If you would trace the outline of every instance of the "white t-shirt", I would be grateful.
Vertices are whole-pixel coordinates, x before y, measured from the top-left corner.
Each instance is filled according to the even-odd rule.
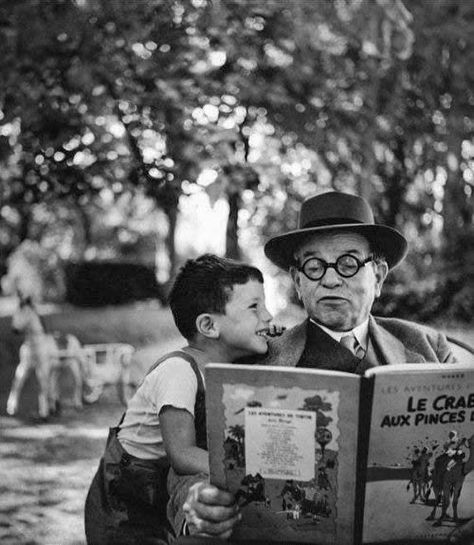
[[[118,435],[118,439],[126,451],[133,456],[144,459],[155,459],[163,455],[164,451],[159,421],[159,414],[162,408],[167,405],[187,410],[193,417],[198,385],[196,376],[189,362],[179,357],[172,357],[160,363],[152,372],[147,375],[135,394],[129,402],[127,410]]]

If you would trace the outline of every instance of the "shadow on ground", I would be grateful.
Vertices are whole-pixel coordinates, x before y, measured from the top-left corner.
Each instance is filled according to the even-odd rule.
[[[19,419],[1,416],[0,421],[2,439],[0,445],[0,537],[1,545],[84,545],[83,510],[85,495],[104,447],[109,426],[117,422],[123,408],[114,397],[115,393],[107,391],[98,404],[77,412],[67,408],[62,416],[45,424],[39,424],[28,417]]]
[[[83,518],[84,501],[90,483],[104,449],[109,427],[116,425],[124,409],[119,400],[115,387],[108,386],[97,403],[86,406],[79,412],[66,404],[60,416],[51,419],[46,423],[40,423],[36,420],[37,408],[37,386],[35,378],[31,377],[26,384],[21,400],[19,417],[12,418],[5,415],[6,398],[8,394],[9,382],[4,383],[0,388],[0,541],[1,545],[85,545]],[[155,360],[165,352],[180,347],[182,340],[170,339],[157,346],[150,346],[137,352],[135,373],[139,379]],[[3,375],[12,374],[10,370],[3,369]]]

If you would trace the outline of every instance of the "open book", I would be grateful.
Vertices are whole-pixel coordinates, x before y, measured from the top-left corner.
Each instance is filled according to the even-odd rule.
[[[209,364],[206,368],[207,425],[212,483],[235,492],[244,518],[232,536],[238,539],[327,544],[435,542],[445,540],[455,527],[474,516],[474,366],[467,364],[408,364],[377,367],[368,371],[364,377],[335,371],[229,364]]]

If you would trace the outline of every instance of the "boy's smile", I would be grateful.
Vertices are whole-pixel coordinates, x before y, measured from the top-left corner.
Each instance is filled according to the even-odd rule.
[[[219,329],[219,339],[222,345],[222,352],[228,361],[233,361],[238,358],[254,354],[265,354],[267,350],[267,340],[266,336],[270,322],[272,318],[265,305],[265,298],[263,284],[255,280],[249,280],[246,284],[234,284],[228,303],[225,308],[225,314],[215,315],[216,323]]]

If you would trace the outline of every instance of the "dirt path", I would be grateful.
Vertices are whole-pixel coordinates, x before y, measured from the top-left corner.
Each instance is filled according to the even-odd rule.
[[[20,407],[22,416],[18,419],[5,416],[5,407],[8,388],[2,388],[0,401],[0,544],[5,545],[85,545],[83,518],[84,503],[87,491],[103,451],[109,427],[117,423],[124,409],[119,401],[115,387],[107,387],[99,401],[78,412],[66,406],[60,417],[53,418],[46,424],[38,423],[28,414],[34,414],[37,409],[35,380],[28,380]],[[170,339],[157,346],[150,346],[139,351],[135,359],[137,379],[163,353],[181,346],[182,340]]]
[[[29,419],[0,417],[1,438],[0,447],[0,542],[4,545],[84,545],[83,510],[86,493],[104,447],[108,427],[117,421],[123,409],[115,398],[115,392],[107,392],[97,405],[87,407],[78,413],[68,408],[62,416],[46,424],[38,424]]]

